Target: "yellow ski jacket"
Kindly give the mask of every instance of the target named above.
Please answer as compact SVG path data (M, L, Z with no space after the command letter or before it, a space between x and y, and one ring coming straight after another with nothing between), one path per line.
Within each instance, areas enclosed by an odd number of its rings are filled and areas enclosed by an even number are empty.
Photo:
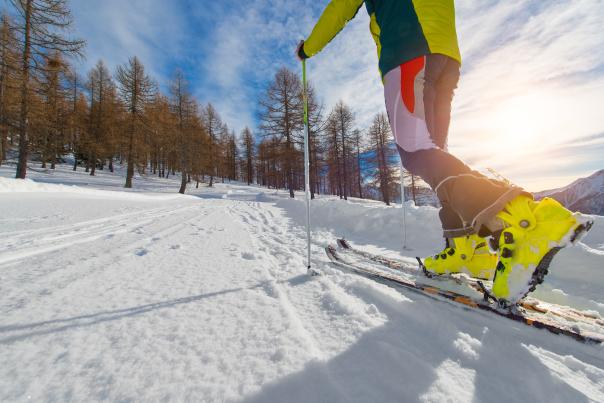
M382 76L403 63L420 56L435 53L443 54L461 62L455 24L454 0L331 0L325 9L310 35L304 43L303 52L310 57L321 51L344 27L353 18L364 3L370 18L370 30L377 47L380 72Z

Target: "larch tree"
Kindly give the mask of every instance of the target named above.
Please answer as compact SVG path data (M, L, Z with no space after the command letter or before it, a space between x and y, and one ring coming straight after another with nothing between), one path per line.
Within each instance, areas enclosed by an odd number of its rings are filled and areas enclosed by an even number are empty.
M394 179L396 175L392 162L395 156L395 149L391 147L392 141L392 136L389 124L385 113L380 113L375 116L372 124L369 130L369 145L372 156L369 161L374 164L374 182L377 186L381 194L383 200L388 206L391 202L395 183Z
M327 156L328 174L330 189L330 193L338 195L341 198L343 198L343 185L342 180L343 176L341 172L341 145L338 134L338 122L334 115L330 114L327 120L325 130L325 142L327 150Z
M281 157L287 188L292 199L296 185L294 179L294 164L297 159L295 144L295 135L301 132L303 126L302 99L300 95L302 87L299 77L291 71L281 67L275 75L274 81L270 84L265 95L259 102L262 110L261 119L261 129L266 136L271 136L279 140L283 145Z
M190 93L187 81L185 79L182 71L177 70L170 86L171 98L171 107L176 119L176 125L177 139L181 177L181 181L179 193L184 194L190 173L188 170L190 158L188 154L188 147L190 139L192 120L196 114L195 104Z
M14 35L12 26L8 15L2 13L0 31L0 165L6 158L6 154L8 147L9 130L13 128L15 124L15 113L18 97L16 91L18 84L18 55L16 39Z
M251 130L247 126L242 132L242 144L243 160L244 162L242 166L244 169L244 178L249 186L252 182L253 184L254 172L255 146L255 138Z
M138 164L141 154L145 154L139 148L143 145L144 135L143 130L147 129L144 123L144 115L145 107L151 103L156 93L156 85L146 73L143 65L137 57L131 57L127 63L117 68L116 76L119 86L119 93L122 101L126 109L127 116L126 139L126 149L127 171L125 187L132 188L132 180L134 173L134 167Z
M321 143L319 138L324 129L323 108L319 103L315 94L314 87L308 83L307 90L308 109L309 159L309 172L310 176L309 181L311 195L311 199L315 199L315 193L319 193L319 172L321 164L320 156L321 154ZM303 150L303 143L300 144Z
M81 40L68 38L62 34L72 25L72 17L66 0L8 0L17 11L16 15L15 28L19 35L18 39L21 50L21 75L20 79L21 89L21 100L19 122L19 158L16 173L16 178L24 179L26 175L29 146L28 132L30 99L30 77L39 73L44 67L43 61L49 52L56 52L64 57L72 55L81 55L85 42Z
M238 172L239 150L237 143L237 137L234 131L231 131L227 138L225 150L227 168L226 173L227 177L230 181L237 180L238 176Z
M115 85L108 69L101 59L89 73L87 86L89 93L90 104L89 111L89 128L88 133L90 137L87 162L90 166L90 175L94 176L98 159L103 166L105 159L109 159L111 165L113 157L113 151L112 147L113 139L112 133L114 116L116 111L116 94Z
M208 136L207 159L206 157L208 174L210 176L209 187L213 186L214 179L218 174L218 160L217 155L219 152L219 138L223 125L222 121L218 113L211 103L208 103L202 114L204 125Z
M83 82L78 73L73 68L68 72L67 79L69 112L68 117L69 143L69 147L74 159L73 166L73 171L77 170L79 159L79 154L81 151L81 137L83 137L85 121L87 118L87 107L84 102L83 109L80 101L83 95L82 91L83 87Z
M335 106L331 114L331 119L333 119L334 128L337 132L338 140L340 144L341 158L341 178L343 198L346 200L351 193L351 187L349 171L350 171L349 166L351 161L350 154L352 148L351 144L351 138L354 121L354 117L351 109L340 100Z
M56 161L66 152L65 145L69 142L67 137L68 125L67 87L65 85L65 78L69 71L69 68L58 52L53 52L44 61L44 67L38 85L38 94L41 98L41 105L42 109L38 111L36 118L41 120L37 125L38 129L38 149L41 155L42 167L46 167L46 163L50 161L51 169L55 169Z
M158 94L145 110L149 124L152 132L150 138L151 172L161 177L166 177L169 173L170 158L176 141L174 128L177 126L176 118L172 111L170 100L165 96Z
M355 162L353 165L353 172L356 179L356 184L359 198L363 199L363 180L362 155L364 147L363 143L364 141L363 136L361 130L355 129L352 133L351 139L354 149L355 158Z

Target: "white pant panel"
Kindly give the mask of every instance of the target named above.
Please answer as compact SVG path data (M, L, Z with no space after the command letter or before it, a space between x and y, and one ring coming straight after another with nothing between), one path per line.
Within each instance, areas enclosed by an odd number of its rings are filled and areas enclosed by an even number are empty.
M403 101L401 93L401 68L397 67L386 74L384 78L384 90L386 107L391 127L396 142L404 151L411 152L427 149L438 148L433 142L424 119L423 102L423 91L420 92L418 86L422 88L424 84L418 85L418 80L423 80L423 77L417 77L414 84L415 92L415 113L413 114L408 110Z

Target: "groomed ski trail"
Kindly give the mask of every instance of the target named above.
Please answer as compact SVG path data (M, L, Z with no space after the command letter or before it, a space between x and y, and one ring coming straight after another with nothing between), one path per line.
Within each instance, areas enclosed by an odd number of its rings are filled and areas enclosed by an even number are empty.
M534 329L527 329L483 315L474 316L461 309L437 304L425 297L398 290L333 268L322 249L343 232L340 216L318 222L313 234L313 264L323 275L310 278L306 273L304 227L297 221L301 200L290 200L277 192L236 185L217 185L215 189L200 189L199 197L144 201L146 196L109 201L104 194L92 195L1 194L0 206L22 207L23 213L0 214L9 242L0 245L0 319L0 401L128 401L287 402L330 401L358 402L443 401L551 401L604 400L604 351ZM317 217L338 213L363 218L362 204L318 200L313 204ZM86 205L86 210L72 212L75 205ZM379 207L380 214L387 216L392 211ZM371 205L373 215L379 209Z

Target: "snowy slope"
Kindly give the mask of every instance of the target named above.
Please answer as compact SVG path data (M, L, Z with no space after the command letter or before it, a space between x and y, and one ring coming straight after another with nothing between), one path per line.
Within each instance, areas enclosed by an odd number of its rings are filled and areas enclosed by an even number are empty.
M540 192L536 194L537 198L542 198L548 196L553 198L559 201L569 208L575 211L579 211L591 214L595 214L604 215L604 170L600 170L586 178L582 178L575 181L566 187Z
M304 255L303 201L287 199L286 193L235 184L218 184L213 190L203 186L186 196L177 195L178 179L136 178L134 191L122 191L123 178L103 172L93 178L62 166L55 172L31 172L34 183L1 178L13 176L11 169L0 167L0 390L0 401L162 401L259 402L546 401L551 402L604 401L604 347L587 345L481 313L475 313L338 271L330 265L321 248L338 234L366 248L401 257L401 209L369 201L342 201L328 197L313 201L313 265L325 275L310 278L305 274ZM545 285L538 290L541 297L604 312L604 218L597 217L597 224L581 246L561 252ZM437 209L407 206L408 256L431 254L440 244Z

